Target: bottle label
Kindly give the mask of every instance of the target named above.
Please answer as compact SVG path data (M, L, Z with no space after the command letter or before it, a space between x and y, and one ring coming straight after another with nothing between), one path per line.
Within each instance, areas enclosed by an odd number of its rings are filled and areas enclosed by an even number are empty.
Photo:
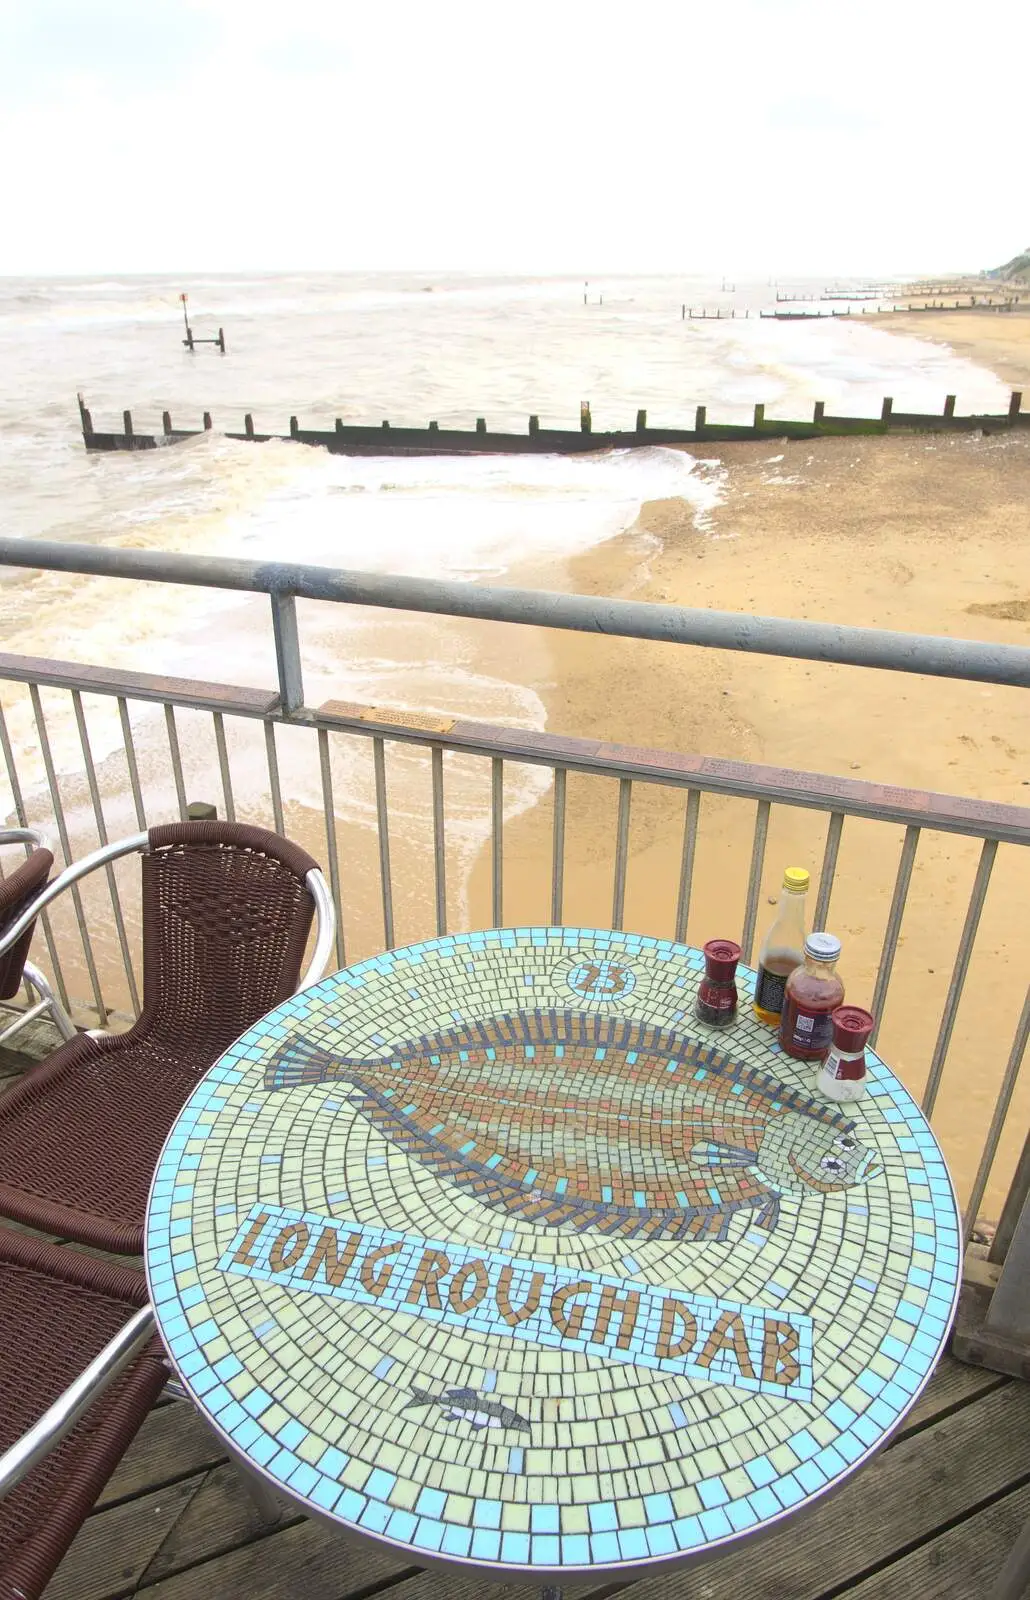
M760 965L755 991L754 1004L760 1009L770 1013L778 1013L782 1012L788 975L775 974Z
M833 1079L844 1082L863 1080L866 1075L866 1065L864 1053L857 1055L840 1055L832 1047L825 1064L825 1071Z
M810 1014L799 1010L794 1020L793 1033L793 1042L799 1047L809 1051L820 1051L830 1047L834 1032L830 1013Z

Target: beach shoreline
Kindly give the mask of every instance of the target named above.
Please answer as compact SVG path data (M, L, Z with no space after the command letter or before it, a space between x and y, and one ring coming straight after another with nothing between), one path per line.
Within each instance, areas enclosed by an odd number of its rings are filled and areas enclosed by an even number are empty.
M513 569L507 583L777 616L809 618L1012 643L1025 643L1030 612L1030 567L1023 544L1023 507L1030 492L1030 440L1024 435L897 435L881 438L746 443L719 447L723 499L699 529L687 503L649 503L631 529L555 570ZM533 686L544 702L550 731L1026 804L1030 734L1017 690L633 640L534 630L533 654L548 670ZM972 1180L1017 1016L1030 948L1020 913L1030 889L1030 867L1017 847L1001 846L963 1002L959 1009L935 1123L962 1191ZM925 1081L979 855L978 841L926 833L920 843L880 1040L883 1054L916 1095ZM854 1003L870 1003L904 830L884 824L851 821L845 827L829 923L845 942L842 968ZM666 938L673 934L683 839L685 792L637 784L634 791L623 926ZM686 938L739 937L755 818L754 802L704 796ZM611 926L618 792L616 780L573 775L568 778L563 921L578 926ZM505 829L503 921L508 925L549 920L553 809L547 794ZM797 861L819 872L826 818L797 808L776 808L772 817L759 900L759 938L784 865ZM1019 1087L984 1216L996 1213L1030 1106L1030 1083ZM484 847L470 877L470 927L491 923L492 862ZM988 980L1006 1002L986 1017L975 996Z

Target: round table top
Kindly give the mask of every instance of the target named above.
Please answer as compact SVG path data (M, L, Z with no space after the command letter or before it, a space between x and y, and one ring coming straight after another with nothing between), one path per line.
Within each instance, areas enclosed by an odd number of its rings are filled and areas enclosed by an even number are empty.
M414 1554L538 1574L643 1566L699 1554L770 1523L833 1486L872 1453L915 1401L942 1350L957 1296L961 1244L954 1195L941 1152L911 1096L871 1052L868 1094L844 1108L814 1097L815 1067L789 1059L749 1011L750 974L740 971L741 1011L730 1029L708 1029L692 1017L702 955L682 945L621 932L529 927L444 937L362 961L283 1003L235 1043L199 1084L170 1134L156 1173L148 1211L147 1272L160 1330L185 1387L231 1446L298 1503Z

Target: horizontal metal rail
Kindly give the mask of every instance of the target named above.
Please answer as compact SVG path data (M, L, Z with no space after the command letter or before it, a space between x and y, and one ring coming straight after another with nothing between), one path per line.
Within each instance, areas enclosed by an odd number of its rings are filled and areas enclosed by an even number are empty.
M1026 687L1030 687L1030 649L1024 647L626 600L497 587L280 562L262 563L239 559L1 537L0 564L23 567L268 594L273 598L276 634L282 634L285 596L612 635ZM291 710L298 704L299 688L292 655L280 676L284 704Z

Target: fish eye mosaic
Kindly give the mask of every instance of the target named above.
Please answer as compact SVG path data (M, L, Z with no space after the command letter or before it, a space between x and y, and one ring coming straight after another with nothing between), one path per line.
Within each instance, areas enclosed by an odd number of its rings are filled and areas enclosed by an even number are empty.
M718 1032L693 1019L701 952L641 935L542 927L458 935L391 952L336 974L277 1008L228 1051L191 1097L168 1141L151 1191L146 1262L161 1331L184 1382L227 1439L295 1499L415 1552L539 1573L646 1564L696 1554L782 1515L853 1469L891 1431L929 1377L951 1322L959 1272L958 1220L949 1178L933 1136L904 1088L870 1051L870 1093L846 1112L814 1095L815 1068L788 1058L750 1014Z

